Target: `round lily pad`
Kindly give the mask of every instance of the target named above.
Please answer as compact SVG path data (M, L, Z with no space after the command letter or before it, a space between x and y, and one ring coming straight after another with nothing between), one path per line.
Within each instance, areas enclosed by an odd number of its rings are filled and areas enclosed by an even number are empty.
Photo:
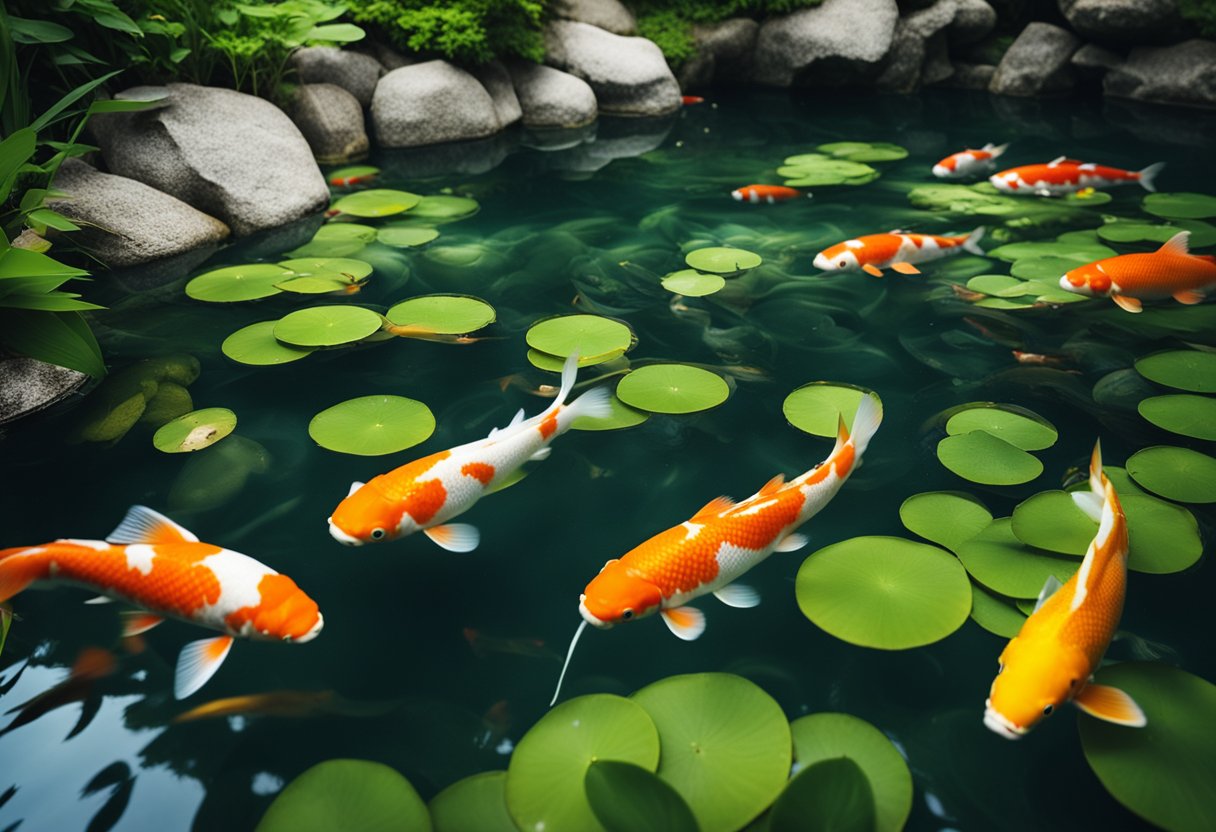
M1014 262L1010 270L1012 275L1019 278L1043 282L1053 285L1058 285L1059 279L1068 272L1084 264L1078 260L1055 256L1021 258Z
M346 186L373 178L380 172L379 168L372 166L346 166L333 171L328 176L329 184L336 186Z
M1181 230L1174 226L1128 221L1109 222L1096 230L1098 236L1105 241L1120 243L1149 242L1163 243Z
M1216 398L1187 394L1157 396L1142 400L1138 405L1139 414L1149 422L1163 429L1180 435L1207 440L1216 440Z
M434 195L423 197L410 211L410 217L421 217L435 219L455 219L470 216L478 211L480 206L476 200L470 198L450 195Z
M1150 193L1145 196L1143 202L1144 211L1154 215L1167 218L1200 219L1216 216L1216 196L1204 194L1182 192L1184 193Z
M651 771L629 763L614 761L596 761L589 767L584 779L587 798L594 814L608 832L698 832L697 822L687 804L674 788Z
M376 238L382 244L400 248L421 246L434 240L439 236L439 231L432 228L409 226L389 226L380 229L377 233Z
M626 405L653 413L682 414L696 412L716 407L726 401L730 393L729 387L724 379L715 373L692 366L677 364L656 364L642 367L632 371L621 380L616 389L616 396Z
M1051 552L1080 556L1084 555L1095 536L1098 524L1088 517L1073 501L1071 494L1061 491L1045 491L1035 495L1020 504L1014 509L1011 520L1011 531L1024 543Z
M1120 499L1127 520L1129 535L1129 568L1135 571L1154 574L1166 574L1185 570L1198 561L1203 551L1203 544L1196 518L1186 508L1146 495L1126 493Z
M297 347L278 341L273 334L277 321L266 321L247 326L234 332L225 339L221 346L222 353L240 363L257 366L267 366L289 363L306 357L315 351L311 348Z
M1172 500L1189 503L1205 503L1216 502L1216 459L1193 450L1171 446L1155 446L1140 450L1127 460L1126 469L1136 483L1149 491Z
M331 276L305 276L292 278L275 285L283 292L306 295L326 294L341 291L351 291L358 288L359 283L340 275Z
M390 395L373 395L348 400L320 412L311 421L308 429L310 437L320 446L337 452L363 456L375 456L395 453L418 444L430 437L435 428L435 419L429 408L421 402L403 397Z
M347 222L331 222L320 227L313 236L313 242L338 242L355 241L368 244L377 238L377 231L375 227L363 224Z
M951 634L965 622L971 610L971 585L958 559L938 547L894 537L870 536L849 539L826 547L808 557L798 572L795 592L800 609L813 623L840 639L861 646L891 650L911 648L933 643Z
M291 345L307 347L334 346L358 341L378 331L384 323L380 315L369 309L353 306L328 305L299 310L289 314L275 324L273 332L275 338Z
M449 786L433 797L428 805L434 832L518 832L507 810L505 796L506 771L490 771L469 776Z
M983 274L970 278L965 286L972 291L979 292L992 296L1007 297L1012 291L1020 294L1027 291L1026 283L1022 280L1008 275Z
M1116 251L1095 241L1055 241L1020 242L1002 245L988 251L987 256L1001 259L1011 262L1023 259L1043 257L1058 257L1074 261L1078 264L1084 264L1103 259L1116 256Z
M771 804L784 787L791 764L791 730L780 706L755 684L739 676L721 673L700 673L669 677L635 692L631 699L645 709L658 729L662 749L657 774L682 796L697 819L701 832L732 832L741 828Z
M924 538L954 551L964 542L988 527L993 518L987 508L975 497L961 492L925 492L905 499L899 510L901 520L907 529Z
M688 253L684 261L695 270L719 274L731 274L759 266L763 261L760 255L744 249L724 247L711 247L694 250Z
M257 826L255 832L331 832L338 829L357 829L361 832L430 832L432 826L427 808L408 780L387 765L363 760L336 759L317 764L297 777L276 797Z
M897 748L883 733L866 721L845 713L817 713L794 720L790 726L793 740L795 769L800 770L822 761L845 757L851 759L861 770L869 783L876 812L874 832L898 832L903 828L911 809L913 796L912 778L907 764Z
M550 372L559 373L563 370L565 359L561 357L552 355L533 349L529 349L526 356L530 364L539 369ZM602 364L612 361L624 355L625 349L619 350L596 356L580 356L576 366L582 368Z
M671 292L691 297L698 297L710 295L722 289L726 283L725 279L717 274L706 274L693 269L686 269L670 273L662 279L661 286Z
M522 832L540 832L565 829L598 832L603 829L596 819L585 795L584 780L588 768L593 762L614 760L632 763L652 772L658 765L660 747L658 730L646 710L634 701L609 694L594 694L573 699L555 706L520 739L511 757L506 784L506 799L509 813Z
M808 187L842 185L858 185L865 184L879 177L879 171L866 164L849 160L833 158L823 154L805 154L788 158L785 165L777 169L778 175L786 178L785 185L793 187Z
M496 315L494 308L479 298L457 295L428 295L409 299L393 306L386 314L389 321L398 326L410 327L433 333L459 335L476 331L494 322Z
M1024 451L1043 450L1054 445L1058 437L1058 432L1049 422L1031 411L1011 405L981 404L967 407L953 414L948 420L945 427L947 433L952 436L982 430Z
M865 163L902 160L908 156L907 149L895 144L883 142L874 143L864 142L836 142L820 145L816 148L819 152L831 155L836 158Z
M1212 740L1211 726L1216 725L1216 685L1191 673L1159 663L1128 662L1104 667L1095 674L1095 682L1120 689L1132 697L1146 714L1147 726L1132 729L1083 716L1078 717L1081 744L1088 764L1111 795L1134 813L1170 832L1199 832L1210 829L1216 813L1216 791L1213 787L1213 774L1216 770L1216 744Z
M610 415L606 417L595 417L581 416L574 421L572 428L576 430L599 431L620 429L632 427L641 424L650 418L650 414L625 405L614 395L609 400L611 411Z
M1001 598L977 584L972 585L972 603L971 618L984 629L996 635L1006 638L1012 638L1018 634L1027 617L1019 608L1009 601Z
M209 302L235 302L259 299L279 294L280 290L274 285L294 275L291 270L272 264L251 264L216 269L197 276L187 283L185 289L187 295L193 299Z
M947 469L969 481L990 485L1015 485L1028 482L1038 477L1044 471L1041 461L1026 452L984 430L974 430L967 433L945 437L937 445L938 458Z
M1135 363L1135 368L1143 377L1160 384L1177 389L1199 393L1216 393L1216 353L1212 353L1195 350L1177 350L1157 353L1138 359Z
M166 453L180 453L198 451L213 445L231 434L237 423L237 415L227 408L206 408L187 413L166 423L157 430L153 437L153 444L157 449Z
M870 784L864 773L854 760L845 756L816 763L796 774L774 805L768 817L768 832L871 832L876 829L876 809Z
M372 189L353 193L342 197L332 204L332 210L357 217L372 218L395 215L414 208L421 202L422 197L404 191L388 189Z
M623 322L597 315L576 314L559 316L544 319L532 325L526 333L525 340L529 346L541 352L564 359L574 353L579 354L581 366L584 359L597 364L593 359L603 360L603 356L622 353L632 346L634 338L632 330Z
M839 419L842 414L847 425L850 429L863 395L877 396L873 392L856 386L833 382L820 381L808 383L792 391L785 399L782 406L783 413L791 425L809 434L831 438L837 437Z
M344 276L350 279L359 280L372 274L373 268L369 263L361 260L348 258L315 257L313 258L299 258L282 261L279 265L290 270L297 276L328 276L335 275Z
M1026 546L1013 534L1009 517L994 521L989 527L959 547L958 558L975 580L997 593L1017 599L1036 598L1051 575L1064 583L1080 567L1080 560L1074 557L1059 556Z

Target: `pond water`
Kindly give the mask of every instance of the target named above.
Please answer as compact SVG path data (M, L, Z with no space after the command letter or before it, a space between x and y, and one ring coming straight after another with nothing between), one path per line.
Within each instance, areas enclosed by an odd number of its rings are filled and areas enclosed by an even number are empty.
M196 407L228 407L239 416L231 457L203 467L206 454L161 454L140 425L115 444L68 444L81 408L13 427L1 445L3 546L106 535L134 502L161 509L206 540L245 552L290 575L319 602L327 625L318 639L302 646L241 642L206 689L182 703L171 698L176 652L200 630L174 621L145 635L142 653L121 649L115 608L85 605L78 590L24 593L2 658L5 710L54 686L88 645L115 650L119 669L44 716L0 735L0 787L16 791L0 808L0 829L150 829L251 829L281 786L314 763L340 756L379 760L404 773L425 798L470 773L507 767L511 746L546 712L584 587L604 562L690 515L717 494L746 497L776 473L797 474L824 458L832 444L789 426L780 406L792 389L818 379L862 385L881 394L886 417L861 469L808 527L809 548L772 557L745 578L764 598L757 609L732 609L706 597L707 631L697 642L680 642L654 618L583 636L562 694L628 693L671 674L716 670L742 674L772 694L790 718L825 710L850 712L878 726L905 752L916 783L909 830L1149 828L1107 794L1084 760L1071 708L1014 744L982 726L983 703L1005 640L971 622L932 646L893 653L848 645L809 623L795 602L794 577L808 553L855 535L905 535L897 509L910 494L959 488L979 495L998 518L1034 492L1059 487L1100 436L1109 465L1150 444L1205 445L1152 427L1130 405L1094 404L1089 394L1097 380L1164 346L1216 342L1213 308L1165 304L1153 327L1137 332L1108 300L1026 311L974 308L948 288L980 273L1008 273L1007 263L968 256L925 266L923 276L820 275L810 264L818 250L853 236L896 229L963 234L989 218L912 208L906 193L932 181L931 164L963 147L1011 141L1010 165L1069 156L1135 170L1166 159L1161 190L1216 192L1216 161L1188 113L1101 108L1100 102L1022 102L947 91L897 99L846 93L826 98L747 93L717 95L662 124L602 123L596 141L558 150L499 143L377 157L381 186L429 194L448 188L481 202L476 216L439 226L440 237L423 250L368 249L375 273L361 293L328 301L384 308L426 292L473 294L496 307L498 321L470 345L402 340L323 352L281 367L246 367L224 358L218 346L234 330L315 302L286 296L239 304L200 304L184 296L185 280L207 268L281 258L312 232L237 242L194 268L101 277L84 292L107 307L95 326L112 367L172 352L197 356L203 371L189 389ZM523 334L538 319L577 310L624 319L638 336L631 362L675 361L711 367L731 381L731 399L716 409L609 432L570 431L522 483L487 498L460 519L480 527L483 545L471 555L445 552L420 535L378 547L343 548L326 533L326 519L353 481L484 435L524 407L530 416L548 403L533 392L556 378L530 366ZM975 400L1029 407L1059 428L1059 442L1039 455L1046 471L1031 484L996 489L970 484L946 470L935 456L940 411ZM1131 574L1122 629L1139 637L1117 641L1108 656L1129 659L1148 644L1191 673L1215 679L1211 557L1182 574ZM318 448L306 430L313 415L339 401L377 393L411 396L433 409L438 429L423 445L381 459L342 455ZM814 198L758 207L729 199L732 188L770 181L784 158L839 140L892 141L910 149L906 160L875 163L882 176L868 185L814 188ZM766 262L709 298L677 298L657 285L692 246L734 244L761 254ZM174 715L213 698L286 690L336 693L307 700L303 716L232 717L173 724ZM1140 188L1126 187L1093 213L1142 218ZM1097 222L1004 229L1007 240L1050 238ZM1018 364L1012 350L1064 357L1050 366ZM1214 515L1192 506L1205 534Z

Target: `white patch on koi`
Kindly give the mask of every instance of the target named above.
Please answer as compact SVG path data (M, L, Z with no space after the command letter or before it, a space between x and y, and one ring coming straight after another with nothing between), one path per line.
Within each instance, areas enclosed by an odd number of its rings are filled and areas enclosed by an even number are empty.
M776 504L779 500L775 499L768 499L734 512L733 515L741 517L746 516L750 516L758 513L771 506Z
M152 571L154 559L156 555L154 547L148 544L131 544L126 546L125 555L128 569L134 569L146 576Z
M697 524L687 521L681 524L686 529L687 533L685 540L690 541L696 538L704 527L704 524Z
M108 551L112 545L104 541L79 539L61 539L55 542L78 546L91 549L95 551Z
M864 248L864 243L857 239L852 239L850 240L846 240L844 244L847 248L852 249L859 249Z
M207 621L222 628L226 628L224 619L237 610L260 605L262 601L259 585L263 577L278 573L246 555L230 550L222 550L203 559L198 564L211 570L220 587L220 594L214 604L201 606L195 613L196 620ZM252 622L247 622L237 635L248 636L253 632Z

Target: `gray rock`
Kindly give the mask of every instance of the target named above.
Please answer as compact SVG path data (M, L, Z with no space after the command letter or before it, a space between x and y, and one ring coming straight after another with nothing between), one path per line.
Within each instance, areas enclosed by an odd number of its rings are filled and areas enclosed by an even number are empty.
M187 84L170 84L171 105L152 111L95 116L89 123L110 171L146 183L224 221L238 236L277 226L325 207L330 194L307 142L288 116L268 101L231 90Z
M1109 71L1104 78L1104 93L1112 97L1186 106L1211 108L1216 107L1216 42L1200 39L1193 39L1170 47L1141 47L1132 49L1126 61Z
M923 69L930 54L929 41L953 23L957 10L957 0L937 0L933 5L911 13L899 19L883 71L874 84L880 89L897 92L910 92L918 88L922 82ZM944 72L939 60L934 67L934 78L926 79L924 83L932 83L950 75L952 71L946 58ZM934 52L944 60L944 37Z
M295 51L290 57L299 81L304 84L335 84L353 95L362 106L369 106L378 80L386 71L377 59L364 53L330 47L305 47Z
M572 75L550 67L517 60L509 63L508 67L522 110L522 119L525 126L539 128L572 128L584 126L594 121L598 115L595 93L586 82Z
M372 123L378 145L389 148L421 146L443 142L481 138L499 131L500 125L492 97L474 76L443 60L433 60L396 69L383 76L376 88L371 107Z
M1103 47L1090 43L1083 46L1075 53L1070 60L1071 65L1077 70L1079 76L1088 81L1100 80L1108 71L1121 65L1124 59L1121 55Z
M952 44L961 45L978 42L992 32L997 22L997 12L984 0L956 0L957 11L948 31L948 35Z
M567 20L586 23L618 35L632 35L637 33L636 21L633 14L617 0L554 0L551 5L552 10L556 17Z
M303 84L296 88L292 103L291 116L311 147L315 156L320 162L329 164L345 162L369 152L369 141L365 129L363 111L357 99L345 89L333 84Z
M945 33L938 33L926 41L926 54L921 73L921 85L931 85L940 84L952 77L955 71L949 55L949 49Z
M522 115L521 107L510 75L503 63L496 60L475 68L472 72L490 95L500 127L504 128L520 120Z
M683 92L693 92L707 88L713 84L715 75L715 60L712 54L704 51L699 51L682 62L676 71L677 82Z
M681 96L678 84L658 47L650 41L639 37L623 37L584 23L557 20L545 27L546 62L585 80L595 92L600 113L629 116L658 116L677 111L681 105Z
M1184 37L1184 24L1179 13L1176 0L1058 0L1060 9L1072 28L1085 38L1108 44L1152 44L1173 42Z
M407 54L377 40L367 39L358 43L354 49L370 56L379 62L386 72L421 62L413 53Z
M804 9L785 16L770 18L760 26L756 43L754 79L760 83L785 87L797 82L832 84L851 83L876 75L892 43L899 15L895 0L825 0L820 6Z
M0 356L0 424L7 423L49 406L67 397L84 385L88 378L84 373L46 363L29 358Z
M1047 23L1035 22L1028 25L1005 53L990 84L990 91L998 94L1018 96L1031 96L1065 92L1074 86L1075 77L1069 61L1082 42L1068 30Z
M712 25L698 24L693 27L693 36L697 46L697 54L681 65L678 75L681 87L685 90L706 87L715 82L736 85L747 83L751 79L754 57L754 49L759 27L757 22L748 18L732 18Z
M954 72L946 82L947 86L964 89L977 90L987 90L996 71L996 65L987 64L954 63Z
M66 193L66 197L50 201L49 206L69 218L87 224L73 238L108 266L126 267L172 256L226 239L230 232L224 223L171 196L133 179L99 172L79 159L69 159L64 162L55 179L55 189Z

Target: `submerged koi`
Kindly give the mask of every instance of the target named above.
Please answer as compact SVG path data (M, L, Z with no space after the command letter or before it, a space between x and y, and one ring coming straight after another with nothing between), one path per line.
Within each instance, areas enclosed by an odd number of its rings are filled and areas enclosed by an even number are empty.
M700 104L704 102L704 98L700 96L690 95L682 95L682 105L685 106Z
M75 703L81 703L82 707L80 717L66 739L70 739L86 728L100 708L100 698L95 695L94 688L96 682L113 674L117 668L117 660L113 653L103 648L86 646L78 655L67 678L49 689L7 711L6 714L16 714L12 721L0 731L1 736L32 722L57 709Z
M1157 163L1149 166L1140 171L1130 171L1071 159L1061 156L1046 164L1027 165L998 172L988 179L1001 192L1019 194L1045 196L1061 196L1074 193L1088 188L1101 188L1127 184L1139 184L1150 192L1155 191L1155 179L1166 163Z
M385 715L399 707L400 701L350 701L332 690L281 690L262 693L216 699L179 714L172 719L173 724L239 715L301 718L321 716L372 717Z
M759 184L752 184L732 191L731 195L733 199L754 204L763 203L772 204L776 202L799 198L804 194L800 191L791 187ZM807 197L812 196L808 192Z
M920 274L919 270L912 264L927 262L960 253L964 251L983 256L984 252L978 245L986 229L981 226L965 236L942 236L895 232L870 235L844 241L819 252L814 261L814 266L824 271L847 271L862 270L875 277L881 277L883 268L890 268L902 274Z
M969 149L949 155L933 166L932 173L939 178L965 178L988 172L995 167L995 159L1002 155L1008 148L1009 144L995 145L989 143L978 149Z
M1190 305L1202 302L1208 292L1216 286L1216 257L1209 255L1192 255L1189 251L1189 230L1174 235L1155 252L1127 254L1099 260L1068 272L1058 281L1061 288L1076 293L1096 297L1107 296L1127 312L1141 313L1143 300L1173 298L1181 303Z
M341 187L347 187L359 184L364 184L373 180L378 175L375 173L371 173L356 176L336 177L331 177L329 181L330 185Z

